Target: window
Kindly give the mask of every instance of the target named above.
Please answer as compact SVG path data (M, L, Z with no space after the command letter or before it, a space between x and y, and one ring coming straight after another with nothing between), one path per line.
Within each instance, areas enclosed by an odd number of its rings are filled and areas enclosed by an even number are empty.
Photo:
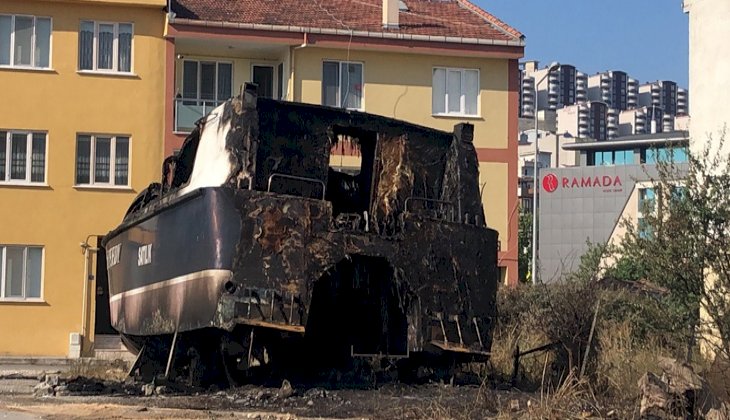
M433 68L433 74L432 97L432 113L435 115L455 115L478 116L479 76L479 70L444 68Z
M39 68L49 68L50 61L51 18L30 16L12 15L0 15L0 66Z
M326 61L323 64L322 89L322 104L327 106L358 110L363 109L362 101L363 99L363 63Z
M652 235L651 227L644 216L654 211L656 204L656 196L654 188L640 188L639 191L638 214L638 232L640 237L646 239L650 238Z
M131 73L132 69L132 49L133 27L132 23L107 23L88 21L82 21L79 30L79 70Z
M639 213L645 213L653 211L655 206L655 192L653 188L640 188L639 191Z
M46 180L46 147L47 135L43 132L11 131L0 130L0 186L4 183L11 184L44 184Z
M643 163L654 164L661 162L686 163L688 160L687 148L683 147L661 147L659 148L651 148L642 151L643 159Z
M615 150L614 153L614 165L629 165L634 163L634 157L633 150Z
M610 150L608 151L600 151L590 152L588 155L588 166L598 166L629 165L634 164L634 150Z
M16 300L37 299L41 299L43 256L43 248L31 246L6 246L0 245L0 300Z
M232 64L223 62L205 61L185 60L183 63L183 84L182 89L183 103L186 105L201 105L214 106L221 102L230 98L232 94Z
M114 136L81 134L77 136L76 155L76 185L119 186L129 186L129 167L130 139L126 136Z

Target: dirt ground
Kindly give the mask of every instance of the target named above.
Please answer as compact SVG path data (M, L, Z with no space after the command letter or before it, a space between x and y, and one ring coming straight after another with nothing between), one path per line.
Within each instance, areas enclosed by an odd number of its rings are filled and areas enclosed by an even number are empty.
M0 395L0 419L3 412L14 412L34 415L49 419L82 419L103 418L126 419L208 419L229 418L286 420L303 419L439 419L447 418L474 419L494 417L500 411L513 409L515 417L520 417L518 408L526 408L530 395L509 391L496 391L478 386L454 386L439 384L412 386L397 384L390 384L374 389L348 389L328 390L321 388L297 388L282 394L283 389L257 386L249 386L223 391L190 394L172 393L151 396L129 395L124 391L105 395L72 395L37 397L29 395ZM80 394L90 393L83 390ZM520 401L517 407L515 401Z

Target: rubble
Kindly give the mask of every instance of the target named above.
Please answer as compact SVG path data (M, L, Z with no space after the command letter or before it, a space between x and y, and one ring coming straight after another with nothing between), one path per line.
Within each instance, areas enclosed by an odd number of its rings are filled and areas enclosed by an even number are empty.
M33 388L33 392L34 396L39 397L43 397L52 396L56 395L52 385L45 382L41 382Z
M288 398L294 394L294 390L288 380L284 379L282 383L281 387L276 395L280 398Z
M146 384L142 386L142 391L145 397L153 396L155 392L155 386L152 384Z
M730 418L727 404L721 402L713 395L706 380L696 373L691 366L673 359L663 357L658 360L663 373L660 377L648 371L639 381L638 385L641 392L640 415L642 419L653 419L657 418L666 419L707 418L725 419Z

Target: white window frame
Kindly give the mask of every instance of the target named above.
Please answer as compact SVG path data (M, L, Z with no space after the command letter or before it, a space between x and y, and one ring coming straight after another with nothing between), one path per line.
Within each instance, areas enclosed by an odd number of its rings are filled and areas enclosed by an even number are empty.
M74 186L79 187L91 187L112 188L129 189L131 185L132 165L132 136L125 134L106 134L81 132L76 134L75 145L76 150L74 164ZM110 147L110 159L109 182L97 182L95 179L95 165L96 143L98 137L107 138L111 138ZM90 140L89 183L78 183L77 179L78 175L76 165L78 161L78 140L80 136L90 136ZM128 139L128 155L127 184L115 184L116 156L116 143L118 137L123 137Z
M335 63L339 64L339 75L337 89L337 103L336 107L346 109L360 111L364 111L365 107L365 67L364 62L358 61L337 60L331 59L324 59L322 62L322 78L321 82L324 83L324 63ZM352 64L361 65L361 81L362 91L360 107L356 108L346 108L342 106L341 88L343 83L343 67ZM324 96L322 96L321 103L324 104Z
M79 23L79 27L78 36L80 36L81 30L81 24L85 22L89 22L94 24L94 29L92 45L92 69L80 69L80 58L81 52L77 42L77 50L78 58L77 62L78 72L82 73L86 72L99 73L124 74L134 75L135 30L135 26L133 22L121 22L99 21L88 19L82 19ZM99 25L113 25L113 34L112 69L98 69L98 62ZM130 51L130 71L123 71L119 70L118 62L119 40L119 24L126 25L131 25L132 29L132 35Z
M41 16L18 14L10 14L0 13L0 16L9 16L11 19L10 44L9 55L9 64L4 64L0 65L0 69L5 68L25 69L44 70L52 70L52 66L53 30L53 19L49 16ZM15 25L16 17L28 17L33 18L33 31L31 39L31 50L30 65L18 65L14 64L15 46ZM36 36L36 23L38 19L48 19L50 22L50 29L48 55L48 67L35 66Z
M180 99L183 101L210 102L214 102L218 104L231 98L218 98L219 64L229 64L231 67L231 94L235 95L233 87L234 86L235 70L234 63L231 61L219 60L211 59L211 60L192 58L191 59L185 58L181 67L181 75L179 87ZM214 81L216 98L214 101L208 100L203 100L201 97L201 65L204 63L213 63L216 65L215 76L215 83ZM185 62L193 62L197 64L196 93L196 98L187 98L184 96L185 66Z
M445 112L441 113L437 113L433 108L433 98L436 94L433 87L433 82L432 83L432 116L451 116L471 118L481 118L481 73L479 68L457 68L437 66L432 68L431 76L433 81L433 75L436 70L444 70L446 79L445 78L444 105ZM466 108L466 97L464 89L465 72L472 71L476 72L477 76L476 109L476 114L468 114L465 112ZM460 107L459 112L449 110L448 79L448 75L450 71L461 73L461 80Z
M43 186L47 186L48 168L48 133L45 131L37 131L10 129L4 129L0 128L0 132L6 132L5 141L6 139L5 162L5 179L0 179L0 186L7 185L18 185ZM11 140L13 134L26 134L26 177L24 180L16 179L11 179ZM45 136L44 155L44 177L42 181L32 181L32 143L34 134L42 134Z
M5 302L44 302L44 291L45 257L45 247L38 245L30 245L0 244L0 303ZM6 256L8 247L23 247L23 262L22 287L23 297L6 297L5 292L7 280L6 277ZM26 290L28 248L41 248L40 285L39 297L29 297L25 296Z

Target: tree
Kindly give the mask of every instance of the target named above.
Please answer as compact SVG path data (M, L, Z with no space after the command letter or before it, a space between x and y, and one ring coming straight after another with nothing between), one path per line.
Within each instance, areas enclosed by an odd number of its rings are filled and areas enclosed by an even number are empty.
M642 278L669 289L671 305L676 312L686 333L688 349L693 348L698 331L716 353L730 356L730 239L730 156L713 150L723 150L722 139L711 148L710 141L701 155L690 154L687 167L670 162L657 165L658 174L654 180L654 199L645 201L640 223L625 223L626 233L618 249L619 260L611 269L613 275L635 280Z
M519 215L518 230L518 274L520 282L527 282L531 281L530 272L531 268L532 248L532 212L523 212L521 211Z

